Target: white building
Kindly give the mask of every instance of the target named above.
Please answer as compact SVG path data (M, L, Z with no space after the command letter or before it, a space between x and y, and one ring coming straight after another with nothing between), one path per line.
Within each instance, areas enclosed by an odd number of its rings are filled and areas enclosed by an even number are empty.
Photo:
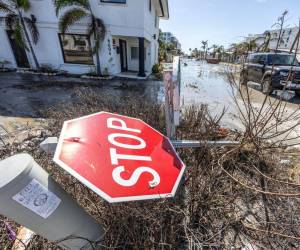
M166 43L171 43L172 39L174 36L171 32L162 32L161 35L162 42L163 41Z
M174 44L177 50L180 51L181 49L181 45L179 41L176 37L175 35L174 35L170 32L162 32L161 35L160 39L166 43L169 44Z
M280 30L268 30L263 33L264 34L249 35L246 39L247 42L254 40L258 46L259 47L263 45L265 41L267 32L268 33L270 33L270 40L269 49L271 50L275 50L278 44L278 50L283 51L287 51L288 53L291 49L299 32L299 27L295 27L293 28L289 28L283 29L281 37L282 37L280 41L279 41ZM294 49L296 49L297 44L295 44ZM300 43L299 46L298 51L300 51Z
M117 75L122 72L135 72L140 76L144 76L152 71L152 66L158 62L158 47L159 25L159 18L169 19L168 0L90 0L91 8L95 16L103 20L107 31L99 52L102 73L107 73L111 75ZM67 71L71 73L82 74L91 72L95 72L96 55L92 53L91 39L86 34L86 30L87 26L84 20L73 26L64 36L60 34L58 27L58 19L56 15L53 0L31 0L32 7L26 16L34 15L37 21L37 25L40 35L38 43L33 46L38 61L41 65L45 64L54 68ZM6 60L10 62L12 67L34 67L32 56L29 51L26 51L15 44L13 38L2 22L0 25L0 61ZM6 14L0 12L0 16Z

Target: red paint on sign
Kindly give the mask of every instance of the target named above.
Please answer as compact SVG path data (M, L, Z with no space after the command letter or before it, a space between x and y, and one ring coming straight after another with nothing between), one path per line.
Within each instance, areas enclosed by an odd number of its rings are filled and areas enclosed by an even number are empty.
M55 155L54 160L55 162L91 189L109 202L115 202L173 197L183 174L185 167L173 147L168 138L167 138L141 120L104 112L64 122L63 128Z

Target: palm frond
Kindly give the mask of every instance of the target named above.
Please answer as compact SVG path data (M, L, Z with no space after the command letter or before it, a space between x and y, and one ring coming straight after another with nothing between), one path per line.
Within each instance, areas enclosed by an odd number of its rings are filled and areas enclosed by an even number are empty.
M3 21L5 24L6 19L6 16L0 16L0 26Z
M31 5L29 0L15 0L15 2L18 8L23 9L25 12L29 10L31 6Z
M92 17L92 21L90 25L89 24L88 34L89 36L93 36L94 43L92 52L95 54L99 49L102 41L104 40L106 32L106 28L104 23L103 20L96 18L93 15Z
M0 11L2 12L9 13L13 14L14 12L9 5L5 3L0 0Z
M13 31L13 35L12 33L14 39L19 46L27 50L29 50L25 41L22 26L20 23L21 22L17 22L14 27Z
M56 14L58 17L59 12L64 8L72 6L80 7L85 9L88 10L89 8L89 4L88 0L54 0L54 2Z
M96 18L94 20L95 22L96 32L98 35L100 40L103 40L105 37L106 31L106 27L102 19Z
M4 21L6 28L6 29L11 30L13 30L15 25L16 25L17 22L19 22L19 16L15 14L9 14L3 17L0 17L0 21Z
M59 30L64 34L70 26L71 26L79 20L83 18L84 17L89 16L89 14L83 10L79 8L74 8L72 9L67 11L60 17L59 22Z
M36 21L33 19L26 17L23 18L31 34L32 38L34 44L37 44L39 37L39 32L36 25Z

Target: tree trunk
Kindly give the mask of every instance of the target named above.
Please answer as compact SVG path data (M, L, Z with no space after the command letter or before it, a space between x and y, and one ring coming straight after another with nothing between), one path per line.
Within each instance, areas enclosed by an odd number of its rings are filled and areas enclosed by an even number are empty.
M290 53L292 53L294 48L295 48L295 47L297 43L298 41L299 43L300 35L300 27L299 30L294 40L290 50ZM297 51L296 52L297 54Z
M21 24L23 28L24 33L29 47L31 53L37 70L41 69L40 68L40 66L37 59L34 51L30 40L29 35L26 28L25 22L24 22L22 14L20 10L18 10L18 11L20 18Z
M90 5L89 6L89 10L91 15L92 23L91 22L93 32L94 42L96 57L96 71L97 75L102 76L101 70L100 57L99 53L99 49L98 45L96 48L96 31L95 18L93 14L93 12ZM100 40L99 43L100 45Z
M96 69L97 75L102 76L101 70L100 57L99 52L99 48L97 47L95 48L96 52ZM94 36L95 38L95 33Z

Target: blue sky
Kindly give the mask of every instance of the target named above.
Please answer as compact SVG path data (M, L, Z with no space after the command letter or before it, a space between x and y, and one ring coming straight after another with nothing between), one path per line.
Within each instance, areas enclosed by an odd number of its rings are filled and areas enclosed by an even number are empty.
M166 21L162 19L160 26L163 31L169 31L175 34L182 44L184 51L186 51L190 48L200 47L201 40L209 40L209 45L216 44L227 46L234 42L240 41L243 37L249 34L263 33L265 30L270 29L280 15L285 10L289 10L286 26L290 27L298 25L300 16L300 0L169 0L170 15L170 19Z

